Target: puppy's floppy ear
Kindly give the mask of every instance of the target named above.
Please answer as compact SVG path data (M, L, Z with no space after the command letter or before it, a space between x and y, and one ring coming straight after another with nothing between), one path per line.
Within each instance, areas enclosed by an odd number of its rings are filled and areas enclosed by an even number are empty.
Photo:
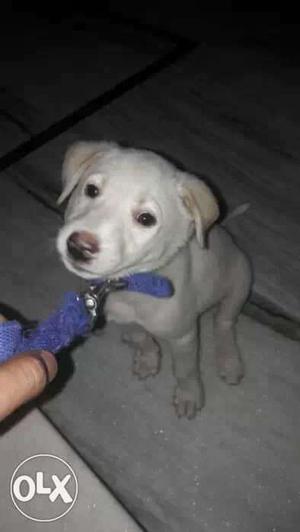
M98 142L78 141L70 146L66 152L63 164L62 173L63 190L57 201L60 205L71 193L77 184L85 170L95 156L101 156L115 146L115 144L108 142Z
M178 184L178 192L184 206L188 214L194 222L196 234L199 243L203 248L205 244L205 232L217 219L219 215L219 209L217 201L212 192L205 182L192 175L182 172L180 174L180 180Z

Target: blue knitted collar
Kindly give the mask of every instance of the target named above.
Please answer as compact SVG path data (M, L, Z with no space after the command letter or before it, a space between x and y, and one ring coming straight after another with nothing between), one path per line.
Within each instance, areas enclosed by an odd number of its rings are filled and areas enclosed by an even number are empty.
M146 294L158 298L167 298L173 296L174 290L172 283L165 277L149 272L144 273L138 273L115 279L96 279L91 283L90 283L88 291L83 294L85 305L91 317L91 320L93 324L100 320L104 313L105 302L108 295L112 292L122 290L126 290Z
M110 280L96 279L91 285L96 285L98 289L107 284L111 287L112 290L125 289L125 290L137 292L160 298L171 297L175 291L170 280L160 275L150 272L143 273L137 273L119 278Z

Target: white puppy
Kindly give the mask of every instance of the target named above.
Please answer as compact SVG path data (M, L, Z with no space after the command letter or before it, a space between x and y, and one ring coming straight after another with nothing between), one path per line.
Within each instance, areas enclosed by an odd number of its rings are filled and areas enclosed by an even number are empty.
M67 269L86 279L113 278L138 272L156 272L172 280L175 291L172 297L163 299L128 291L121 291L110 294L105 307L107 319L122 323L137 323L139 330L126 337L126 341L135 347L134 372L143 378L158 372L160 365L160 341L170 346L176 383L174 402L177 414L191 418L203 405L204 397L198 362L198 316L212 306L218 305L215 320L216 357L219 374L228 383L237 384L243 375L242 363L234 336L234 324L249 292L251 281L250 267L246 257L234 243L225 229L219 226L211 227L219 216L217 201L208 186L201 180L176 168L172 163L149 151L124 148L114 143L100 142L78 142L68 150L63 167L63 189L59 203L71 196L66 210L65 224L59 233L57 241L58 250Z

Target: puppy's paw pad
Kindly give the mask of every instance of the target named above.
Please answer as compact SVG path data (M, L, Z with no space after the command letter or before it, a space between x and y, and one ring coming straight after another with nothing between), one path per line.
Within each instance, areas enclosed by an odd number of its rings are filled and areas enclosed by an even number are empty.
M243 364L241 360L234 357L235 358L228 357L230 358L224 358L218 361L218 373L221 379L225 381L228 385L234 385L239 384L242 379L244 375L244 371Z
M149 351L145 352L139 349L137 349L134 356L133 360L133 364L132 371L136 375L141 379L146 379L147 377L154 376L159 372L160 368L160 355L158 351Z
M134 348L140 343L138 335L136 333L124 332L121 337L122 342L129 346L129 347Z
M179 418L184 417L191 419L195 417L198 410L200 410L204 405L204 396L202 386L198 382L192 381L182 386L177 386L175 390L173 401L176 413Z
M126 344L129 344L129 346L132 342L132 337L130 333L126 332L124 332L121 336L121 341Z

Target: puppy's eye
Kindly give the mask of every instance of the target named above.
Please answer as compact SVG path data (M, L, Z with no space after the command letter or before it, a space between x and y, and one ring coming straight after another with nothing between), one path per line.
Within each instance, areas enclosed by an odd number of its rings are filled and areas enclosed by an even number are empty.
M100 190L99 189L96 185L92 184L87 184L84 190L85 195L91 198L95 198L96 197L100 194Z
M157 221L155 217L151 213L147 212L143 212L143 213L137 215L136 217L136 221L140 224L146 227L149 227L155 225Z

